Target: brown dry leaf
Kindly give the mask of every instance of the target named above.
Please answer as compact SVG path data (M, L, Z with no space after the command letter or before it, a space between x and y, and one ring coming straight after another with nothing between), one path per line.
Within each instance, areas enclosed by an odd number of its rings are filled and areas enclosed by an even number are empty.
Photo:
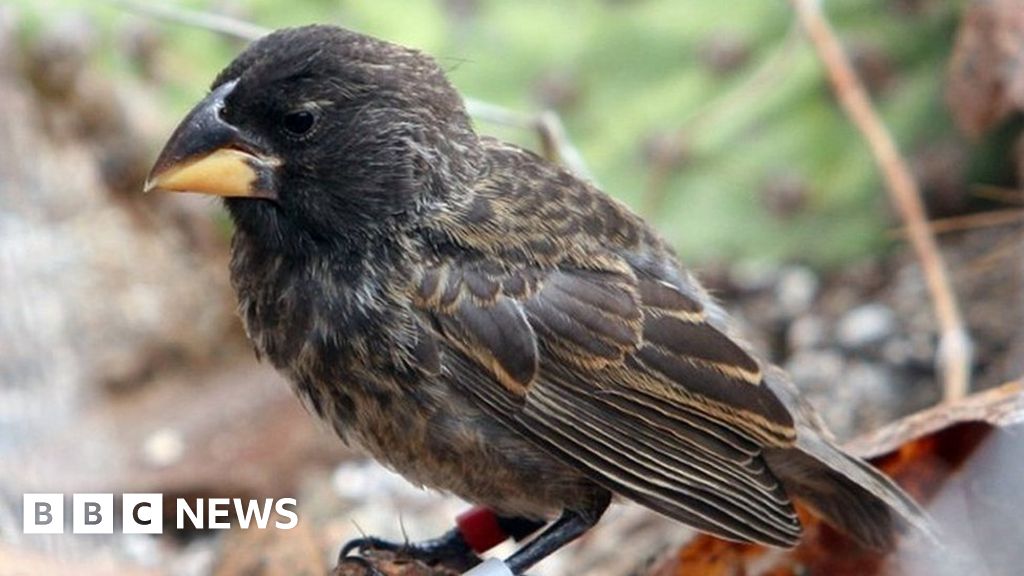
M977 394L951 405L942 405L906 418L852 442L847 447L885 471L927 508L943 534L941 548L912 535L903 537L896 551L888 555L861 549L805 510L799 510L806 532L800 544L790 551L732 543L701 535L682 546L677 553L649 572L661 576L796 576L817 575L842 576L968 574L1015 574L1024 560L1024 496L1018 482L1024 475L1024 387L1018 382Z
M744 556L758 554L758 550L751 546L740 545L713 538L700 536L695 542L693 546L688 546L681 550L679 556L679 563L692 573L710 576L745 576L746 572L743 560Z
M1024 74L1020 68L1024 52L1024 3L1019 0L975 0L964 10L948 72L946 98L956 123L968 135L977 137L995 126L1014 110L1024 109Z

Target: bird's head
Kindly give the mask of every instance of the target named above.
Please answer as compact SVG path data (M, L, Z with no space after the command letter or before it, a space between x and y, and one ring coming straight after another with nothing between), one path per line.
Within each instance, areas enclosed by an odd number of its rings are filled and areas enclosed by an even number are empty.
M146 190L188 191L222 196L238 228L251 237L282 248L372 240L373 234L390 232L444 203L473 177L476 140L460 98L433 59L418 52L336 27L311 26L278 31L253 43L216 77L210 93L183 119L158 158L146 184Z

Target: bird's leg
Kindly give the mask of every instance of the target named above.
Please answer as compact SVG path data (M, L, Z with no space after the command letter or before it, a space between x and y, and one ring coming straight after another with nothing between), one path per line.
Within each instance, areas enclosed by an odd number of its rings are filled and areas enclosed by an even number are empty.
M524 539L544 526L545 522L526 518L498 516L486 508L476 508L459 516L456 527L437 538L415 543L397 543L370 536L360 538L349 541L342 548L339 555L340 564L354 551L383 550L432 565L440 565L462 571L468 570L482 561L477 554L483 552L510 537L518 541Z
M506 560L506 564L513 574L520 575L540 561L583 534L597 523L609 506L611 497L609 493L606 494L590 508L582 511L570 510L565 510L559 518L542 533L512 555Z

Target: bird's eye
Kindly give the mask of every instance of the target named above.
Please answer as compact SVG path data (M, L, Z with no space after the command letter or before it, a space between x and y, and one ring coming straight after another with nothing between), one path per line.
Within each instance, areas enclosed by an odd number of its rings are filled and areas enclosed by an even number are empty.
M301 136L306 134L311 131L316 122L316 115L313 111L306 109L301 109L287 113L283 119L283 126L286 131L294 136Z

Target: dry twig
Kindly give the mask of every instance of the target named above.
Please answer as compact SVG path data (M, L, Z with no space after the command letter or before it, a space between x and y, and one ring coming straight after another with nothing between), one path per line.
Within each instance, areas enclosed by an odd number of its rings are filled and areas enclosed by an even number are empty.
M819 0L789 0L825 68L842 107L866 140L887 184L890 195L906 225L910 241L921 264L940 327L940 338L937 362L943 377L945 401L949 402L965 396L969 389L972 358L972 345L935 238L928 225L919 189L887 128L880 118L832 28L822 11Z
M539 137L543 155L550 160L561 163L577 175L596 184L596 180L586 164L582 155L569 139L563 123L557 113L547 110L534 114L525 114L494 104L468 97L464 98L467 110L470 115L480 120L496 124L535 131Z
M1017 188L1008 188L989 185L980 184L972 186L971 191L972 195L981 198L1009 204L1024 204L1024 190Z
M581 154L569 139L561 119L558 114L550 110L532 114L521 113L490 103L467 97L465 101L468 114L484 121L533 131L538 134L543 154L550 160L561 163L580 177L596 183ZM135 13L212 31L230 37L251 41L270 33L269 29L230 17L180 7L133 0L105 0L113 5Z
M937 219L929 221L929 227L934 234L942 234L982 228L1002 226L1024 222L1024 209L1004 209L981 212L946 218ZM894 231L896 236L906 236L909 232L905 226Z
M1011 266L1018 266L1019 258L1019 253L1022 237L1011 235L1003 239L993 247L989 249L980 257L969 262L964 271L969 275L982 273L996 266L1000 266L1003 260L1008 260Z
M271 30L237 19L226 16L194 10L186 9L178 6L138 0L106 0L108 3L134 13L211 31L227 36L243 40L252 41L270 32Z

